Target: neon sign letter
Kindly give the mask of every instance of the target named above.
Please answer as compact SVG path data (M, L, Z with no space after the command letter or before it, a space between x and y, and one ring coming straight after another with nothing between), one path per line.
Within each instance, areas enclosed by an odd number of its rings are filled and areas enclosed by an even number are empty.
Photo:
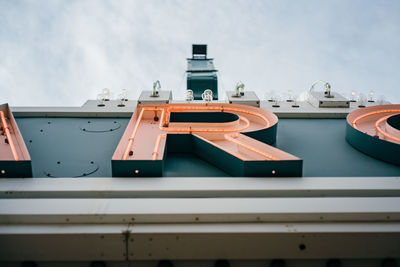
M164 162L167 150L185 149L193 153L233 176L302 176L302 160L270 145L276 141L277 118L273 113L257 108L249 106L226 104L154 104L138 105L136 110L112 158L112 168L113 176L162 176Z

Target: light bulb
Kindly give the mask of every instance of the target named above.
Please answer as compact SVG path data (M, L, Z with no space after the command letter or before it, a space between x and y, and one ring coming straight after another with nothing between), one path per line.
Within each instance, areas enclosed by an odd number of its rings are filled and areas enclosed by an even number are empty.
M373 103L371 102L375 102L374 98L375 92L374 91L370 91L368 94L368 102Z
M286 100L288 102L294 102L293 90L292 92L292 90L288 90L286 94L287 95Z
M124 101L127 101L127 89L122 89L122 90L118 95L119 104L116 106L120 107L124 107L125 106Z
M295 108L299 108L298 100L297 102L298 96L296 95L291 96L293 97L292 100L293 98L292 107Z
M125 98L124 97L123 93L121 93L118 95L119 103L117 106L120 107L124 107L125 106L124 101Z
M331 95L331 87L330 83L322 80L317 80L319 81L314 82L311 86L309 90L309 92L313 92L314 91L314 87L318 84L322 84L325 88L325 89L324 93L325 97L329 98L333 98L333 95Z
M106 88L105 87L102 91L104 101L109 101L110 99L110 89Z
M386 100L385 102L385 96L384 95L380 95L378 99L378 104L381 105L385 104Z
M211 90L210 89L206 89L203 93L202 95L202 99L207 102L209 102L213 100L213 94Z
M186 101L190 102L194 100L194 97L193 90L189 89L186 91Z
M278 95L274 96L273 100L273 104L272 107L276 108L280 107L280 104L279 103L281 99L281 97L278 93Z
M358 103L359 103L358 107L360 108L364 108L366 105L366 96L362 93L360 93L358 99Z
M235 94L232 96L237 97L244 96L244 89L245 85L240 81L236 84L235 89Z
M267 98L268 102L274 102L274 101L276 97L276 95L274 91L272 90L271 91L267 91L266 93L267 94L266 96L266 100Z
M101 107L105 106L104 101L104 94L100 93L102 94L98 94L97 97L97 106Z
M350 102L356 102L357 92L355 91L351 91L350 96Z
M128 90L126 89L122 89L121 93L120 94L120 95L122 99L122 101L128 101Z
M154 97L158 97L159 95L159 90L161 89L161 85L159 80L155 81L153 84L153 88L151 96Z
M331 87L330 83L326 82L325 85L325 93L324 91L325 97L330 98L334 98L334 95L331 94Z

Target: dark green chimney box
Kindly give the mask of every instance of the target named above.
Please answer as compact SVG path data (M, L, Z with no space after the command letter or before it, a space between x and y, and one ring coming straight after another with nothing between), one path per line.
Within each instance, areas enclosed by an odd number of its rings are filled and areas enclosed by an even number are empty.
M213 99L218 100L218 86L217 71L214 66L212 58L207 58L207 45L203 44L192 44L192 58L187 59L188 63L187 74L187 89L191 89L193 91L195 100L200 100L203 98L201 96L205 89L210 89L213 93Z

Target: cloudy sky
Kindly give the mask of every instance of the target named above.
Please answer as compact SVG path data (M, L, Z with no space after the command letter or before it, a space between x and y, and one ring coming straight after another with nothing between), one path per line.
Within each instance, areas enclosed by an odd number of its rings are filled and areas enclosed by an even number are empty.
M247 90L255 90L261 98L269 91L284 93L289 90L299 93L308 89L313 81L321 79L331 82L333 90L345 93L353 91L368 93L371 89L391 102L400 103L400 0L375 1L337 0L319 1L315 0L215 1L167 1L157 0L153 1L47 0L0 0L0 103L7 102L14 106L38 105L71 106L80 106L88 99L94 99L102 88L110 88L116 95L123 88L128 88L130 98L137 98L141 90L150 90L153 81L160 80L163 89L173 90L174 98L182 98L185 90L184 73L186 66L186 58L191 56L191 43L208 43L209 56L215 58L215 64L220 73L219 80L220 96L227 90L232 90L238 80L244 82Z

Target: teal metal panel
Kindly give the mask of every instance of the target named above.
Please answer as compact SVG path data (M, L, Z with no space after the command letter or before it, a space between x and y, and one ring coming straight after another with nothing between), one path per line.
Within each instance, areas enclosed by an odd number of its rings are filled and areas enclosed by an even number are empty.
M226 152L199 138L193 135L194 152L197 156L208 162L213 165L221 169L225 172L233 176L244 176L244 165L243 161Z
M279 131L277 137L276 147L303 159L303 176L312 177L349 177L390 176L400 176L400 167L369 156L356 149L347 142L345 138L346 134L346 119L279 119Z
M16 120L31 157L33 177L111 177L111 158L130 118L17 118Z
M193 153L168 153L165 164L163 173L165 177L215 177L232 177L228 173L219 168L205 160L199 157Z
M302 177L302 172L303 160L281 160L279 161L244 161L244 171L243 176L246 177Z
M112 160L112 176L115 177L159 177L163 176L164 160L124 160L126 161L120 160Z
M166 147L165 151L169 154L174 153L192 153L194 148L193 147L193 136L190 134L167 134L166 143Z
M193 92L195 101L196 100L201 100L202 98L201 96L204 91L204 90L209 89L213 92L213 99L218 100L218 83L216 74L204 74L201 76L195 75L197 76L192 76L188 73L187 82L187 89L191 89Z
M111 177L111 158L126 127L129 118L16 118L20 130L29 151L32 161L33 177L45 177L46 166L56 166L58 161L66 163L63 172L58 172L64 177L70 177L80 173L67 166L72 166L77 162L89 170L92 161L100 168L86 177ZM276 147L303 159L303 176L316 177L386 176L400 176L400 167L374 158L359 151L346 142L346 121L342 119L279 119L279 130L276 141ZM191 146L190 137L180 136L176 138L172 135L167 138L167 142L177 142L177 145L167 147L167 151L164 172L164 176L207 176L218 177L229 176L229 174L217 168L213 165L195 155ZM117 130L94 133L82 131L81 127L86 124L88 119L94 122L99 122L97 129L94 125L87 129L91 131L100 129L100 125L107 126L117 121L121 125Z
M346 127L346 140L355 148L364 153L373 157L393 164L400 165L400 144L398 144L384 140L374 137L355 129L351 125L347 124Z
M271 145L275 144L277 135L277 131L278 123L276 123L276 124L266 129L256 130L258 131L247 132L241 133L247 136L255 139L264 143Z
M24 161L18 160L20 161L0 161L0 178L25 178L32 177L32 172L31 161Z

